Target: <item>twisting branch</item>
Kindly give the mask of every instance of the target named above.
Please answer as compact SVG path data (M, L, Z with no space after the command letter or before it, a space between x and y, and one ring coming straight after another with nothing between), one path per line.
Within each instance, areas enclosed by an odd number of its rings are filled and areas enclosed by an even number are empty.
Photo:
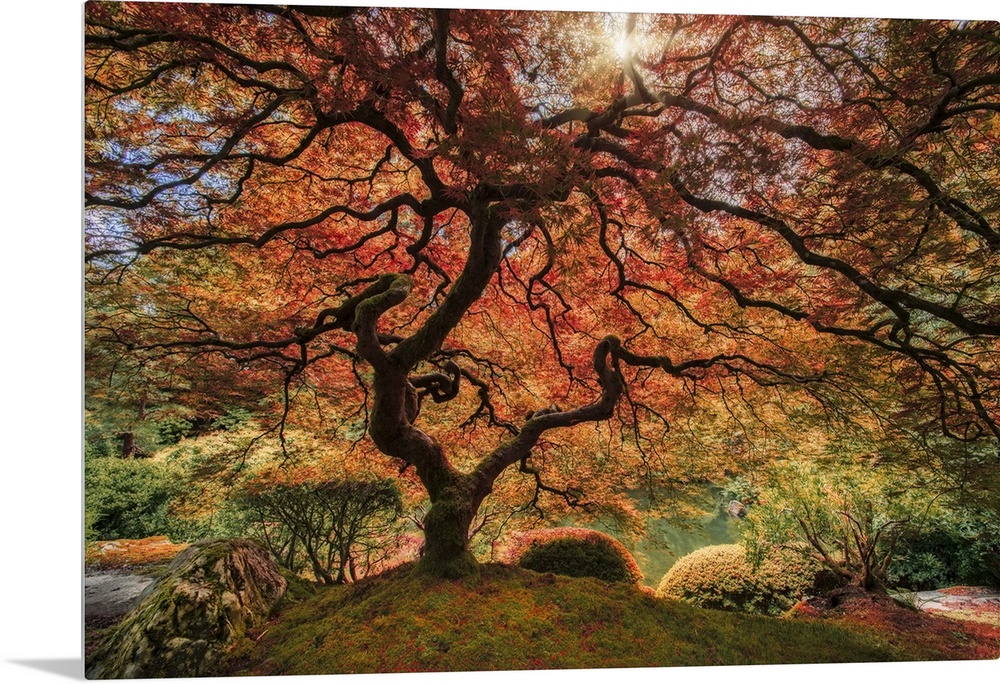
M371 287L366 289L353 304L353 308L341 313L354 318L351 327L357 338L357 349L359 354L375 368L376 372L385 372L389 365L389 360L380 342L377 327L378 320L384 313L404 300L412 288L412 281L407 275L385 275Z
M448 361L444 367L444 372L433 372L417 376L411 376L409 382L417 391L418 399L421 400L429 394L435 403L443 403L455 398L459 391L461 371L458 365L452 361Z
M449 94L448 102L443 117L443 124L445 132L451 135L458 132L457 114L464 95L464 90L452 73L447 64L447 46L450 23L450 11L446 9L438 9L434 11L435 25L434 38L435 52L435 76L446 88Z
M539 470L528 464L529 455L519 461L519 472L532 476L534 483L534 493L532 498L524 508L538 508L541 491L558 496L564 500L569 507L585 510L590 509L593 503L582 500L583 492L577 488L569 487L562 489L549 485L545 483Z
M543 433L552 429L569 427L586 422L595 422L608 419L613 415L614 408L623 391L623 383L612 350L621 345L617 337L607 336L596 345L593 357L593 367L601 386L601 394L594 402L574 409L563 411L553 407L547 410L537 411L521 426L517 435L507 440L479 463L474 474L482 487L488 488L504 469L527 458Z

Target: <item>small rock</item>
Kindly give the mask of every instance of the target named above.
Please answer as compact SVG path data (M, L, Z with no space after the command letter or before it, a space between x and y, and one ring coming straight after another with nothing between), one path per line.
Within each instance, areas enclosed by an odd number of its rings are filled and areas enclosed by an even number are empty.
M747 511L746 506L741 502L737 500L731 500L726 507L727 512L732 518L741 519L746 515Z

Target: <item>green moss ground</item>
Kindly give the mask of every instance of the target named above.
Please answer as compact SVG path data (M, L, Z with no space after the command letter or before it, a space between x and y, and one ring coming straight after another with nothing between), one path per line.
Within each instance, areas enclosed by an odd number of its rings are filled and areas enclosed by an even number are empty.
M544 574L498 565L487 565L478 579L465 582L445 581L411 575L406 568L348 587L324 588L287 606L273 622L236 646L220 664L216 674L259 675L621 667L648 667L747 664L859 662L937 659L948 656L893 645L874 630L852 629L808 619L778 619L700 609L681 602L662 599L634 586Z

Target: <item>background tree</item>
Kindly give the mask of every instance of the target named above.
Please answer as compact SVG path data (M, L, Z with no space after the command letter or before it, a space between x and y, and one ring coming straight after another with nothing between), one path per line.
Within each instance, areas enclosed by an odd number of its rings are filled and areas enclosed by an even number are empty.
M275 435L307 413L363 426L371 441L358 458L391 458L430 495L421 568L452 577L475 569L467 538L477 511L503 472L516 468L529 488L577 505L611 462L652 486L681 476L662 449L667 428L679 425L695 438L720 415L752 448L733 449L727 460L744 467L772 429L788 433L786 416L866 414L882 426L906 410L917 430L990 451L980 477L997 472L997 289L1000 42L995 24L828 19L579 14L406 9L89 3L86 22L87 291L123 304L89 320L88 339L132 356L216 365L217 377L250 375L276 388ZM885 384L905 389L890 396L893 413L872 399Z
M294 572L306 565L312 570L317 582L328 584L352 582L363 577L384 562L398 549L401 530L402 502L399 490L391 481L347 479L338 481L324 481L308 471L277 477L259 477L247 484L243 492L236 497L236 505L248 514L250 535L261 540L280 563Z
M778 548L783 553L798 553L823 566L843 583L850 583L868 591L884 592L888 587L887 576L902 536L921 529L936 510L934 501L897 481L891 483L883 474L863 473L845 467L833 472L823 472L812 464L786 463L771 470L768 485L760 492L761 503L750 508L745 533L751 557L759 561Z

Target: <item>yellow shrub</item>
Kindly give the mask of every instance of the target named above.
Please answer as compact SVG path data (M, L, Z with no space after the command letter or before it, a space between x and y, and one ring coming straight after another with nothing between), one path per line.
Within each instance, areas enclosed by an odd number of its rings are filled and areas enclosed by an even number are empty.
M819 564L791 551L775 551L763 559L757 567L748 560L743 545L731 544L705 547L679 559L666 574L659 585L658 591L664 597L678 599L706 608L773 615L781 614L790 608L813 587L817 574L821 569Z

